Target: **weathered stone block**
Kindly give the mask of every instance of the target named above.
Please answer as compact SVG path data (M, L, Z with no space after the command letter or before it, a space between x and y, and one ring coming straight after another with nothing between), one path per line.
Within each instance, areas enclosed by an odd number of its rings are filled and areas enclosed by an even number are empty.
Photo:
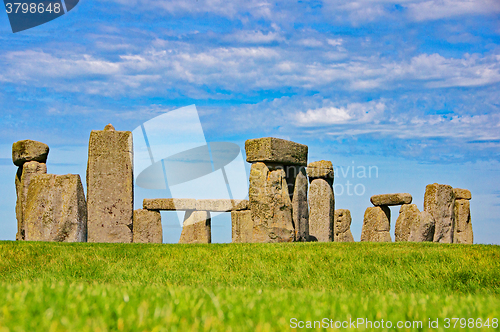
M376 206L367 208L364 215L364 219L362 228L361 241L378 242L391 242L390 229L390 209L386 206Z
M220 199L201 199L196 201L196 210L203 211L225 212L232 211L243 210L247 210L249 202L248 200L242 200Z
M334 224L334 242L354 242L354 240L350 228L352 221L350 211L346 209L339 209L335 211Z
M92 131L90 136L87 175L88 221L88 242L116 242L128 243L132 242L133 198L133 156L132 133L128 131L116 131L108 125L106 130L100 131Z
M239 211L231 211L232 233L232 243L253 243L252 235L253 237L253 224L250 210L243 210Z
M163 234L161 220L161 215L159 211L154 211L148 210L140 209L134 211L133 222L133 243L163 243Z
M471 198L471 193L469 190L465 189L453 188L453 192L456 200L463 199L470 200Z
M49 152L49 148L46 144L39 142L31 140L23 140L14 143L12 149L12 155L13 163L17 166L22 166L25 162L34 161L41 163L45 163Z
M455 200L452 186L434 183L427 185L424 198L424 210L431 214L435 221L434 242L449 243L453 243L454 228L455 220L454 210Z
M304 166L307 164L308 146L286 140L269 137L266 138L252 139L246 141L245 145L246 154L248 163L257 162L267 162L276 163L284 165L300 165Z
M184 210L196 210L196 199L179 199L170 198L166 199L143 199L143 208L149 210L163 210L167 211Z
M295 231L295 241L300 242L305 242L309 241L309 222L308 191L308 180L304 170L302 169L299 174L298 173L295 180L294 191L292 201L292 217L294 225Z
M412 226L408 240L410 242L432 242L434 237L435 221L431 214L425 211L420 212L416 221Z
M211 224L210 213L207 211L186 211L183 226L179 243L211 243Z
M395 242L405 241L404 242L408 241L412 227L418 223L418 219L420 214L418 207L414 204L403 204L400 209L398 218L397 219L395 227Z
M408 193L396 193L392 194L387 194L375 195L370 198L370 200L374 206L393 206L397 205L410 204L412 201L412 196Z
M454 243L473 244L473 233L470 212L470 201L466 199L459 199L455 201L455 205L454 209L455 213L455 219L456 221L455 226Z
M309 235L310 241L327 242L331 242L334 240L333 229L335 207L335 200L332 186L325 179L319 178L313 180L310 185L309 194L309 203L310 207L309 214Z
M308 164L307 169L307 175L310 179L319 178L323 178L334 179L334 173L333 166L331 161L327 161L323 160L321 161L313 162Z
M65 175L41 174L33 177L30 182L24 211L25 235L26 240L31 241L83 242L87 241L87 212L83 187L81 181L80 176L71 174Z
M249 197L249 204L252 216L253 224L253 242L261 243L274 242L293 242L295 233L292 220L292 204L288 190L285 173L283 169L278 169L272 172L264 163L259 162L252 164L250 174Z

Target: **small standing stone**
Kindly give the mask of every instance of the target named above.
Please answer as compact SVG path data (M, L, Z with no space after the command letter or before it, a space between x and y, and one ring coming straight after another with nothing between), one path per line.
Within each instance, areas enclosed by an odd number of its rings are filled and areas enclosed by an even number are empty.
M327 242L331 242L334 240L333 233L333 229L335 206L334 196L332 186L324 179L318 178L311 181L309 192L309 202L310 206L309 215L309 235L310 241Z
M210 213L207 211L186 211L183 226L179 243L211 243L211 224Z
M416 204L403 204L400 209L398 218L397 219L395 227L395 241L397 242L404 241L408 241L412 227L418 222L420 212Z
M253 228L253 224L250 210L242 210L240 211L231 211L232 233L232 243L251 243L252 241Z
M309 239L309 218L308 195L307 197L308 189L308 180L304 169L301 169L297 175L295 181L294 191L292 201L293 220L295 229L295 238L297 242L307 242Z
M334 242L355 242L351 232L350 227L352 221L350 211L346 209L339 209L335 211L334 226Z
M455 202L455 198L452 186L434 183L427 185L424 198L424 210L431 214L435 221L434 242L447 243L453 243L454 228L455 220L454 210Z
M470 208L470 201L466 199L459 199L455 201L455 220L456 218L454 243L473 244L473 233L471 221Z
M390 229L390 209L386 206L376 206L367 208L365 212L363 224L361 237L361 241L378 242L391 242Z
M408 240L410 242L432 242L434 237L435 221L432 215L429 212L424 211L420 212L416 221L412 226Z
M140 209L134 211L133 228L133 243L163 243L163 234L161 220L161 215L159 211L156 211Z
M23 140L14 143L12 149L12 157L13 161L16 166L21 167L25 162L34 161L41 163L46 163L47 158L49 151L49 147L45 144L37 141L29 140Z

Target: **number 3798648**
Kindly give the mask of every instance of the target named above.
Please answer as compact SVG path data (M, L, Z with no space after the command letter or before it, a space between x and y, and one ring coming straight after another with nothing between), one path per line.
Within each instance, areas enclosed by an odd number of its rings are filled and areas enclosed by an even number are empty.
M33 14L37 13L41 14L46 12L51 13L55 13L57 14L61 12L61 3L53 3L49 2L46 6L44 3L6 3L6 10L7 14L15 13L16 14L21 13L25 14L29 13Z

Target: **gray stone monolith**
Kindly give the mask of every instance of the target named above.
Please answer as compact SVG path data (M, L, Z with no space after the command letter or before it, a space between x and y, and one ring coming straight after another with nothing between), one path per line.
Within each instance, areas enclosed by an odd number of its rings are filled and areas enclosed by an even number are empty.
M334 242L355 242L351 232L350 227L352 221L350 211L346 209L339 209L335 211L334 224Z
M309 237L310 241L327 242L331 242L334 240L333 231L335 204L333 189L326 179L320 178L312 179L309 189Z
M249 243L253 242L253 225L252 218L250 210L241 210L239 211L231 211L232 235L232 243Z
M28 241L84 242L87 240L87 212L84 192L80 177L79 175L72 174L64 175L40 174L33 177L30 182L24 210L25 238Z
M413 225L417 223L419 218L420 212L416 204L403 204L400 208L399 215L396 222L395 229L395 242L399 242L403 241L404 242L408 241L410 234Z
M161 215L159 211L140 209L134 210L133 221L133 243L163 243L163 234L161 220Z
M454 243L473 244L473 233L471 220L470 209L470 201L467 199L457 199L455 202L454 213L455 211L455 226ZM459 197L464 197L463 195Z
M434 237L435 221L432 215L429 212L423 211L419 213L415 223L412 225L408 239L409 242L432 242Z
M392 242L390 234L390 209L386 206L376 206L367 208L364 215L364 219L362 228L361 241L378 242Z
M207 211L186 211L184 219L183 226L179 243L211 243L211 224L210 213Z
M132 242L133 214L133 156L132 133L128 131L116 131L109 125L102 131L92 131L90 136L87 175L88 232L88 242L97 242L128 243Z
M308 181L305 169L301 168L296 176L292 202L293 221L295 230L295 241L300 242L305 242L309 241L309 218L308 195Z
M455 220L454 208L455 204L455 198L452 186L434 183L427 185L424 198L424 211L429 212L435 220L434 242L447 243L453 243L454 228Z

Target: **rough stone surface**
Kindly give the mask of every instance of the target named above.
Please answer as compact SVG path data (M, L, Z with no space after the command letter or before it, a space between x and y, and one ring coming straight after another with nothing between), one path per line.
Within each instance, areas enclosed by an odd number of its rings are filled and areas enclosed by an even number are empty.
M161 220L161 215L159 211L153 211L141 209L134 211L133 222L133 243L163 243L163 234Z
M196 199L179 199L170 198L166 199L143 199L143 208L150 210L164 210L168 211L183 210L196 210Z
M395 242L405 241L404 242L408 241L412 227L417 223L419 218L420 212L416 204L403 204L400 209L398 218L397 219L395 227Z
M471 193L469 190L465 189L453 188L453 192L456 200L461 199L470 200L471 198Z
M454 228L455 220L454 211L455 199L452 186L447 185L443 185L435 183L427 185L424 198L424 210L431 214L435 221L434 242L447 243L453 243Z
M361 241L378 242L391 242L390 229L390 209L386 206L376 206L367 208L364 215L364 219L362 228Z
M352 221L350 211L346 209L339 209L335 211L334 224L334 242L355 242L351 232L350 227Z
M304 169L296 176L293 195L292 202L292 217L294 225L295 231L295 240L298 242L305 242L309 241L309 218L308 195L307 197L308 189L308 180Z
M333 180L334 176L334 172L332 162L323 160L321 161L313 162L308 164L307 169L307 175L310 179L317 178L328 178Z
M455 205L454 209L455 213L455 228L454 243L473 244L473 233L471 220L470 209L470 201L467 199L459 199L455 201Z
M31 180L35 175L47 173L47 167L45 163L41 163L34 161L30 161L23 164L21 168L20 166L16 175L16 191L17 195L16 210L16 216L18 224L18 230L16 236L16 240L25 240L25 231L24 220L23 216L25 203L27 199L28 189Z
M249 202L248 200L242 200L220 199L201 199L196 201L196 210L203 211L226 212L230 211L247 210Z
M288 190L285 172L282 168L271 172L265 163L258 162L252 164L250 174L249 197L249 204L251 212L253 224L253 242L261 243L274 242L293 242L295 233L292 220L292 204Z
M25 239L29 241L85 242L87 239L87 212L83 187L81 181L80 176L71 174L65 175L41 174L32 178L30 182L28 192L24 213L25 231Z
M432 242L434 237L435 221L431 214L425 211L420 212L416 221L413 225L411 229L408 241L413 242Z
M245 149L248 163L257 162L267 162L278 163L284 165L300 165L305 166L307 163L308 147L305 145L281 139L269 137L264 138L252 139L245 141Z
M179 243L211 243L211 224L210 213L207 211L186 211L181 235Z
M309 203L310 207L309 214L309 235L310 241L327 242L331 242L334 240L333 231L335 204L333 189L331 185L324 179L318 178L320 179L315 179L311 182L309 192Z
M49 152L49 148L46 144L39 142L31 140L23 140L14 143L12 149L12 155L13 163L17 166L22 166L26 162L32 161L36 161L41 163L45 163Z
M126 131L102 130L104 131L92 131L90 136L87 175L88 219L88 242L97 242L128 243L132 242L133 198L133 157L132 132Z
M253 224L250 210L243 210L239 211L231 211L232 233L232 243L251 243L253 234Z
M370 198L370 200L374 206L391 206L407 204L411 204L412 200L412 196L408 193L396 193L392 194L387 194L375 195Z

